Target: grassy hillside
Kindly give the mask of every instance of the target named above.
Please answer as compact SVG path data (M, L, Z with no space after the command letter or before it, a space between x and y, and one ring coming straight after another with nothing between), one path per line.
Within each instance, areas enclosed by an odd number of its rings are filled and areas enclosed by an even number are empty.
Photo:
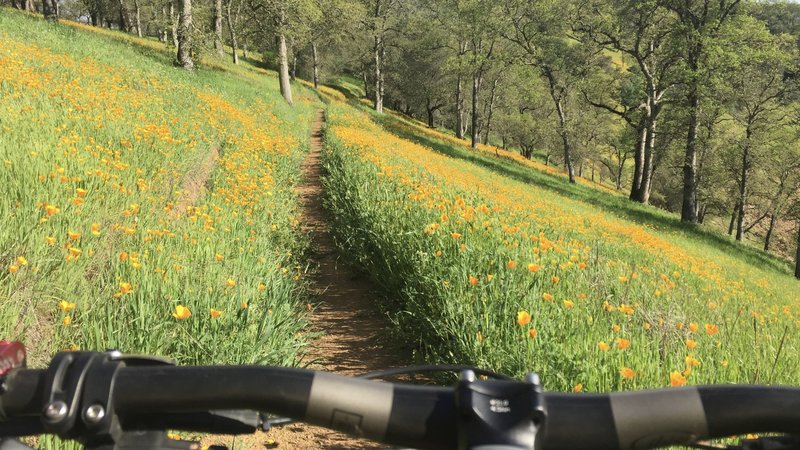
M380 116L335 104L329 113L328 155L330 204L339 221L340 241L359 257L367 271L390 292L402 293L388 306L407 340L422 349L427 358L442 361L475 364L518 375L532 369L542 372L548 389L600 391L639 387L724 382L799 383L797 362L800 291L783 263L729 243L715 234L686 229L665 213L629 203L618 196L583 185L571 186L558 174L547 173L489 149L473 152L456 140L393 116Z
M154 42L107 31L99 34L87 27L52 24L8 9L0 15L0 180L0 337L21 339L30 345L33 361L44 361L54 352L65 348L112 349L168 355L184 362L264 362L289 365L298 363L306 301L299 258L306 244L298 229L293 188L304 153L312 114L319 105L313 93L298 86L294 109L280 99L275 78L258 69L235 67L217 61L190 75L172 66L171 55Z

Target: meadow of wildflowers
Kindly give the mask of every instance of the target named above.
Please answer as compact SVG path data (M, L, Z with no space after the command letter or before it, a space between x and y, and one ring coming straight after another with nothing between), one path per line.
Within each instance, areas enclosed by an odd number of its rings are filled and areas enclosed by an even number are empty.
M0 241L0 336L25 340L35 365L62 349L117 349L170 356L184 363L250 363L297 364L304 341L306 297L301 259L306 243L299 230L294 190L306 146L311 117L318 105L316 97L301 89L294 109L284 104L273 85L274 78L239 68L232 72L211 69L188 75L172 67L169 57L145 52L134 37L126 45L73 27L48 23L13 12L0 14Z
M727 382L800 383L797 361L800 297L791 277L756 267L692 237L633 223L579 200L571 199L529 183L522 183L391 134L368 114L335 104L330 107L327 139L328 203L336 218L339 241L357 256L374 279L396 294L386 305L407 341L433 360L478 365L517 375L533 369L543 374L547 389L591 391ZM449 146L465 144L443 139Z

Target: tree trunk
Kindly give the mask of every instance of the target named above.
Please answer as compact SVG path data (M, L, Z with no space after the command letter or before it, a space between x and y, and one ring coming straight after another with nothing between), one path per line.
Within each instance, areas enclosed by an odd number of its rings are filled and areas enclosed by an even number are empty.
M576 183L574 169L571 158L571 144L568 133L566 113L563 107L563 92L557 89L555 78L550 68L544 67L543 70L549 84L551 97L554 101L559 121L558 132L562 139L563 146L565 167L569 178L569 182L573 184Z
M573 184L575 183L575 175L571 157L571 145L566 126L566 118L560 98L556 103L559 120L559 132L562 138L564 154L565 165L569 178L569 182Z
M472 93L471 132L471 148L476 149L479 138L479 111L478 109L479 93L482 77L481 71L477 71L473 74Z
M244 60L249 58L248 53L248 46L246 41L245 41L242 46L242 52Z
M173 45L176 49L179 47L178 32L178 24L179 20L176 20L175 15L175 0L170 0L169 5L169 14L171 26L171 36Z
M431 101L431 97L427 97L426 100L427 123L427 124L429 128L434 128L434 115L436 108L432 107Z
M752 128L749 123L746 130L745 142L743 148L742 162L739 187L739 204L741 205L737 222L736 231L736 240L740 242L743 238L744 230L744 219L746 208L747 208L748 182L750 167L750 142L752 134Z
M768 229L765 238L764 247L764 251L769 251L771 239L777 220L777 214L773 212L770 217L770 221Z
M130 15L129 11L124 2L124 0L118 0L119 10L119 15L120 29L121 31L130 32L131 26ZM51 0L55 2L58 0Z
M193 70L194 66L192 55L192 37L191 33L192 25L192 5L191 0L181 0L181 7L177 37L178 37L178 43L177 62L182 68L189 71Z
M690 87L690 91L688 97L688 105L690 112L686 148L684 157L683 176L683 199L681 217L681 221L693 224L697 224L697 186L696 182L697 152L698 120L700 105L700 97L697 85L697 81L694 81ZM695 69L697 64L693 64Z
M58 12L56 6L58 0L42 0L42 9L43 15L45 19L54 21L58 21Z
M651 191L651 185L653 173L654 149L655 142L656 124L654 119L650 118L646 121L648 123L645 149L644 156L644 163L642 168L641 183L636 200L644 204L648 204Z
M232 54L233 64L239 64L238 47L237 36L231 13L232 0L227 0L226 5L226 20L229 32L231 38Z
M137 32L137 36L141 38L143 36L141 22L141 10L139 0L134 0L135 16L136 28Z
M279 79L281 94L287 102L288 104L292 105L293 103L289 74L288 59L287 48L285 36L281 31L276 37L278 46Z
M223 17L222 0L214 0L213 22L214 42L214 49L220 57L224 57L223 36L223 22L222 24Z
M629 197L630 200L638 201L639 195L641 188L644 163L645 163L645 151L647 140L647 127L644 118L641 118L637 128L639 139L634 154L634 172L632 182L631 191Z
M456 124L455 129L456 137L460 139L464 138L465 131L464 122L464 104L462 82L462 77L460 73L457 77L456 104Z
M168 32L166 27L162 28L159 28L159 41L166 44L168 37ZM161 23L167 20L167 9L166 4L162 4L161 11L161 20L158 22Z
M800 280L800 220L798 220L797 246L796 255L796 260L795 277Z
M383 44L381 38L377 34L374 40L374 48L375 80L374 107L375 111L382 113L383 111L383 82L382 59L383 50L382 49Z
M493 114L494 106L496 98L496 91L498 84L499 78L494 80L490 94L490 99L488 107L484 137L484 144L488 146L491 130L491 126Z
M294 42L292 42L292 65L290 75L291 80L296 80L297 70L298 52L294 52Z
M319 89L319 63L317 47L316 42L312 42L311 46L312 48L313 70L313 81L314 89Z
M739 208L740 206L738 202L737 202L734 207L730 222L729 221L728 233L727 233L729 236L733 234L734 227L739 213Z

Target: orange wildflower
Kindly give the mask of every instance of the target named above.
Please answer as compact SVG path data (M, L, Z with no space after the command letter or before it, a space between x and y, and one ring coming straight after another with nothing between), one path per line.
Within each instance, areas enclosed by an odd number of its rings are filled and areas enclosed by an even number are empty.
M175 307L175 311L172 315L175 319L180 320L184 320L188 318L192 315L191 311L186 307L182 305L178 305Z
M542 297L543 297L543 300L550 302L554 300L554 296L552 294L548 293L544 293Z
M601 340L598 344L598 349L601 351L605 351L609 350L610 347L609 346L606 342L602 341Z
M533 263L529 263L527 267L528 271L532 273L536 273L540 271L541 270L541 266L537 264Z
M471 286L475 286L477 285L479 281L478 278L475 277L471 275L469 277L469 282Z
M718 333L719 331L718 327L716 325L710 324L705 324L705 329L706 333L710 335L714 335Z
M636 372L630 368L626 367L622 367L620 370L620 375L625 379L632 379L636 376Z
M524 310L520 310L517 314L517 321L518 325L523 326L527 325L531 322L531 317L530 313Z
M213 318L217 318L221 317L222 313L222 311L217 310L213 308L211 308L210 311L210 316Z
M620 350L624 350L630 347L630 341L627 339L622 338L618 338L616 341L617 348Z
M512 270L516 268L517 264L514 260L509 260L507 263L507 268Z
M76 306L76 304L74 303L69 302L65 300L61 300L58 305L59 309L60 309L64 312L69 312L73 310Z
M686 384L687 380L681 373L677 371L673 371L670 375L670 385L674 387L678 387L683 386Z

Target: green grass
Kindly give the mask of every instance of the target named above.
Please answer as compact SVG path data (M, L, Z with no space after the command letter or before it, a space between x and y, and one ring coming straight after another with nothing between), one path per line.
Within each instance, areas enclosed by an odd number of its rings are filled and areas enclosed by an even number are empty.
M5 8L0 16L0 158L5 168L0 174L0 336L22 339L29 345L33 366L46 362L54 352L67 348L104 350L110 348L168 356L184 363L245 363L298 364L307 340L305 309L307 298L302 257L308 243L298 227L294 189L306 147L312 114L320 105L314 93L295 84L295 107L288 107L279 95L275 75L247 64L238 66L207 58L193 74L174 67L172 52L159 42L110 31L65 24L54 24ZM198 177L198 168L216 150L220 156L196 198L188 196L189 178ZM222 314L214 318L212 308Z
M589 392L663 386L683 371L689 383L747 382L798 384L800 373L793 361L799 345L797 329L800 309L797 285L782 263L693 228L684 229L673 216L582 185L570 186L561 175L541 172L489 152L472 150L391 116L366 113L362 108L332 104L330 111L327 155L329 204L335 215L338 240L386 292L396 293L386 305L405 340L432 361L474 364L519 376L533 369L543 374L547 389L568 390L579 384ZM530 313L531 323L517 324L518 312ZM630 381L619 374L625 366L637 374ZM601 342L612 347L603 352Z

